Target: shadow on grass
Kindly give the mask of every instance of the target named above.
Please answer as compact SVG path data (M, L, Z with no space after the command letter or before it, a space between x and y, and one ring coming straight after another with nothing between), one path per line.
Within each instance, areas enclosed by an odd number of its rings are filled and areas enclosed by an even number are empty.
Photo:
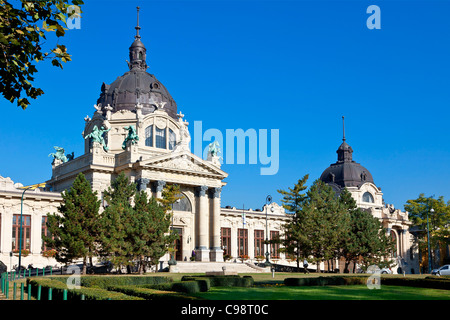
M369 289L363 285L313 287L290 287L282 285L275 285L267 284L265 285L249 288L240 288L218 287L211 288L209 292L197 294L196 296L210 300L450 300L450 292L446 290L393 286L383 286L379 289Z

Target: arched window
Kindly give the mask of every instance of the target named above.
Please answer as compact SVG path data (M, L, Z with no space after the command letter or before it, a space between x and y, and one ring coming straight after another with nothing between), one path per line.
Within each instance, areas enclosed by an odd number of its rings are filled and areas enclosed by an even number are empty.
M374 199L371 193L367 192L366 191L363 195L362 200L364 202L370 203L374 203Z
M153 125L149 125L145 130L145 146L149 146L152 147L153 145Z
M166 147L166 130L164 129L160 129L156 127L155 134L155 145L157 148L161 148L165 149Z
M170 129L169 130L169 150L173 150L175 148L176 142L176 136L174 131Z
M173 210L176 211L184 211L191 212L192 210L191 204L189 200L185 195L182 194L178 196L181 196L180 201L174 203L173 206Z

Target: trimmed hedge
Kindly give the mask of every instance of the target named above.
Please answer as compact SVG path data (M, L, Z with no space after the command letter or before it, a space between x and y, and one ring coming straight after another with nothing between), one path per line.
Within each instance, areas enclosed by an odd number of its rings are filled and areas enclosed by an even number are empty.
M201 276L183 276L181 280L182 282L185 281L198 280L196 281L202 280L206 280L205 284L204 284L207 288L220 286L227 287L252 287L254 284L254 279L250 276L246 276L242 277L233 275L231 276L206 276L199 275Z
M314 278L310 277L298 278L285 278L284 283L287 286L315 286L338 285L354 285L367 284L368 276L331 276L329 277L318 277ZM448 278L431 277L421 278L395 277L381 277L381 285L392 285L403 286L418 287L438 289L450 290L450 279Z
M353 285L366 284L367 278L369 278L365 276L351 277L337 277L331 276L329 277L320 277L312 278L314 277L294 278L285 278L283 283L287 286L316 286L337 285Z
M107 289L112 290L113 291L147 300L196 300L198 299L181 293L170 291L160 290L152 288L143 287L135 286L114 286Z
M398 277L398 278L394 277L390 278L381 278L381 284L388 285L395 285L402 286L417 287L428 288L439 289L450 290L450 279L441 278L437 277L427 277L423 279L417 278L402 278Z
M118 292L114 292L99 288L92 288L82 287L79 289L68 289L66 284L61 281L47 278L29 278L27 281L27 286L31 286L31 293L33 297L37 298L38 292L38 287L41 286L41 300L48 300L49 296L48 293L50 288L52 288L52 300L63 300L64 292L65 288L67 291L67 300L81 300L83 295L85 300L144 300L141 298Z
M80 276L81 282L81 286L86 287L96 287L106 289L111 286L117 286L134 285L138 286L143 285L155 285L163 283L168 283L173 281L172 278L167 277L155 276L124 275L106 276L97 276L83 275ZM69 276L56 276L52 277L45 277L53 280L57 280L66 283Z

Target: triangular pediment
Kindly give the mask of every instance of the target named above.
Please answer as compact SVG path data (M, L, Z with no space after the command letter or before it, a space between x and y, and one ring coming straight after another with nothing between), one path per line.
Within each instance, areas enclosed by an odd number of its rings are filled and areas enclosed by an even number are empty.
M152 158L140 161L140 166L146 168L151 168L164 171L169 171L182 172L196 175L214 177L220 179L227 178L228 174L208 161L204 160L189 152L185 151L183 152L174 152L153 157Z

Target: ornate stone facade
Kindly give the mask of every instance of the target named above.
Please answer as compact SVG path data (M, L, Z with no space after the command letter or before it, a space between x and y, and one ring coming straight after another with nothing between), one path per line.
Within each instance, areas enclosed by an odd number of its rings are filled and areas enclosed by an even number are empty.
M22 256L21 265L25 267L32 263L36 267L41 267L49 265L55 265L56 261L51 258L46 258L41 254L47 249L43 247L42 238L42 234L45 230L46 217L48 213L56 213L59 205L62 199L59 193L44 191L41 189L27 190L24 195L24 190L18 188L23 186L19 183L15 183L9 178L0 177L0 260L7 265L9 271L13 266L18 264L18 259L17 250L19 249L20 215L22 206L23 223L22 228ZM23 207L22 204L22 195L23 197Z

